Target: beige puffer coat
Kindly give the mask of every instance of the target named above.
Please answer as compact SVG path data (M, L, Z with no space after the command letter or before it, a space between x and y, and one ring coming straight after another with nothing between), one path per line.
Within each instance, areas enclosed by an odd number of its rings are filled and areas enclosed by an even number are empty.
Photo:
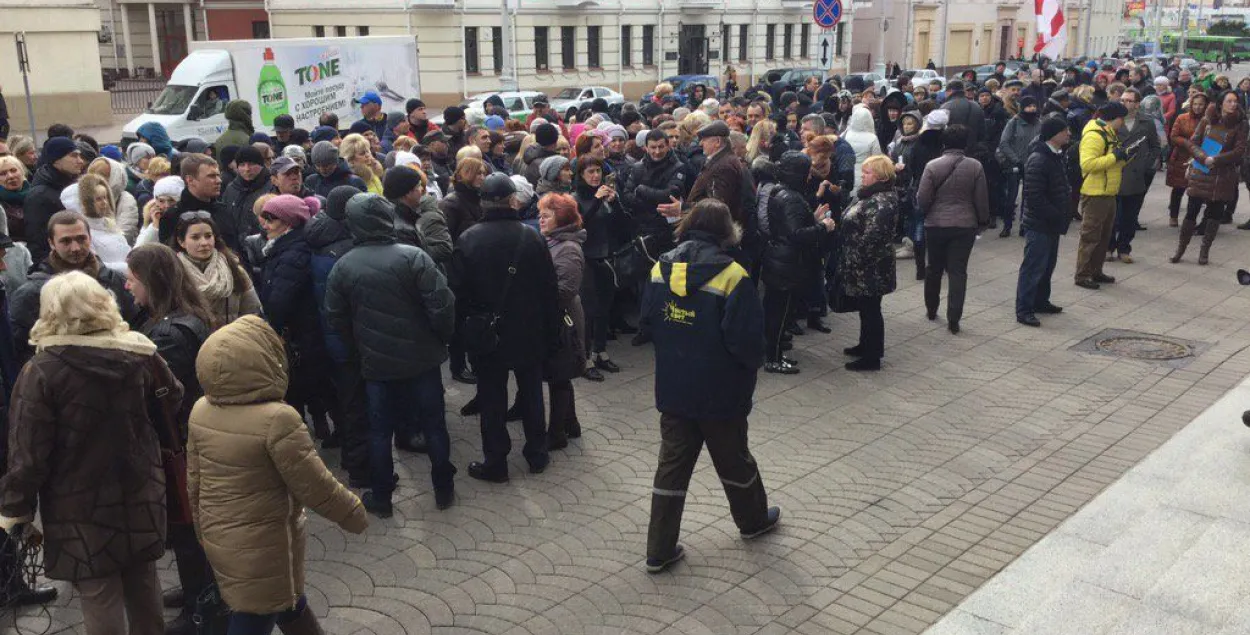
M292 608L304 589L305 505L354 534L362 532L368 524L361 501L334 478L321 460L300 416L282 400L289 383L282 340L261 318L245 315L211 335L200 350L195 369L205 395L197 402L190 416L188 448L188 488L198 535L216 575L223 599L233 610L264 615Z

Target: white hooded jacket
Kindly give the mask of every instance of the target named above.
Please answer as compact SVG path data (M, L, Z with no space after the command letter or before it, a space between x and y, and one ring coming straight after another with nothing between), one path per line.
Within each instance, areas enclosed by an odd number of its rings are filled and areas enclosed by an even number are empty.
M137 202L133 195L126 190L128 180L126 166L121 163L105 157L110 167L108 182L115 205L115 216L117 226L125 237L127 243L133 245L139 232L142 218Z
M875 130L873 115L866 106L856 105L852 111L847 129L843 137L856 153L856 159L854 177L854 184L856 193L861 185L862 175L861 169L864 162L871 156L883 154Z

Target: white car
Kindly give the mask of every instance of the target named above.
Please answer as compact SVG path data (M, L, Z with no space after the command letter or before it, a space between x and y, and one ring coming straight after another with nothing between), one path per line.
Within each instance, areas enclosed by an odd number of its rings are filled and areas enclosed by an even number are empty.
M550 104L558 113L564 113L570 107L580 107L590 106L595 99L602 98L610 105L615 104L623 104L625 100L622 94L602 86L588 86L584 87L565 88L551 99Z
M948 80L940 75L935 70L925 69L906 70L905 73L911 74L913 87L918 86L924 86L927 88L930 82L934 80L939 81L941 86L944 88Z
M876 93L880 94L884 90L890 89L890 81L881 75L876 73L869 72L867 73L853 73L846 76L849 80L850 77L859 77L863 79L865 86L871 86Z
M524 121L533 109L533 103L540 98L545 98L545 94L537 91L518 91L514 92L492 92L473 95L463 101L458 105L468 113L475 113L484 117L485 108L484 104L486 100L492 96L498 95L502 100L511 118ZM444 123L444 118L442 114L432 119L433 123L441 127Z

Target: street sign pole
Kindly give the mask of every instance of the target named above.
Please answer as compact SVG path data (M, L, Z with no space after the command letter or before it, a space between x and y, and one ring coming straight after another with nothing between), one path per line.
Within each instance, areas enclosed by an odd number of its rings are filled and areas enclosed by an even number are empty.
M816 0L813 4L813 22L821 30L816 56L820 61L821 67L827 72L832 70L833 59L836 54L836 33L834 29L842 19L843 5L841 0Z
M18 66L22 74L25 93L25 97L28 115L28 120L31 134L31 138L37 142L36 125L29 83L30 62L26 45L25 35L25 31L15 32L15 40Z

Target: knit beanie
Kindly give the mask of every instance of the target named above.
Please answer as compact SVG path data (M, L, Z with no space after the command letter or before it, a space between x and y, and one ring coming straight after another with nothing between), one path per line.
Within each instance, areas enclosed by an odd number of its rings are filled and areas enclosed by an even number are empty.
M314 196L301 199L293 195L279 195L265 203L263 211L271 215L293 227L299 227L303 225L319 211L321 206L320 199Z
M314 166L325 166L337 163L339 156L338 149L329 141L319 141L312 147L312 162Z
M1039 138L1044 141L1048 141L1068 128L1067 124L1062 118L1052 115L1043 119L1039 131Z
M140 161L144 158L151 158L155 156L155 150L148 144L140 142L133 142L126 148L126 163L132 167L137 168Z
M112 160L120 162L123 161L123 154L121 148L113 144L109 144L101 147L101 155Z
M568 159L560 155L556 155L545 158L541 163L539 172L541 180L553 183L557 181L560 173L569 163Z
M180 200L185 186L184 180L178 176L167 176L157 180L153 187L153 195L155 199L164 196L171 197L176 200Z
M413 98L408 100L407 100L405 109L407 114L411 114L415 110L419 108L425 108L425 103L421 99L417 98Z
M297 145L289 145L282 150L282 155L291 158L299 163L304 164L308 162L303 148Z
M406 195L415 189L423 187L419 172L407 167L395 167L386 171L383 180L383 196L387 199L394 201Z
M314 143L323 142L329 142L338 136L338 133L336 129L330 126L317 126L312 132L311 139Z
M484 126L489 130L494 131L499 131L503 130L505 126L504 118L497 115L487 116L484 122Z
M261 132L256 132L250 136L249 143L264 143L269 145L273 145L273 142L270 136L265 133Z
M235 164L240 165L245 164L264 165L264 159L260 151L251 145L240 147L235 155Z
M521 204L526 205L533 199L535 192L534 188L523 175L513 175L511 178L515 186L517 199Z
M395 159L394 163L395 167L400 167L414 165L420 168L422 165L419 157L413 153L405 151L397 151L395 154Z
M354 196L362 192L355 187L343 185L334 188L330 191L327 201L325 212L330 218L341 221L345 219L347 202Z
M923 128L927 130L940 130L945 128L949 123L949 111L939 109L931 112L925 116L924 124Z
M541 146L545 147L555 145L559 139L559 133L557 128L553 125L549 123L545 123L537 127L535 132L536 142Z
M537 129L542 125L550 123L547 119L541 117L537 117L530 123L529 130L530 134L536 134Z
M46 164L52 164L70 154L80 150L73 140L65 137L52 137L47 140L44 145L41 154L42 162Z
M464 109L457 106L452 106L445 109L443 113L444 121L444 126L451 126L456 124L465 119L465 113Z

